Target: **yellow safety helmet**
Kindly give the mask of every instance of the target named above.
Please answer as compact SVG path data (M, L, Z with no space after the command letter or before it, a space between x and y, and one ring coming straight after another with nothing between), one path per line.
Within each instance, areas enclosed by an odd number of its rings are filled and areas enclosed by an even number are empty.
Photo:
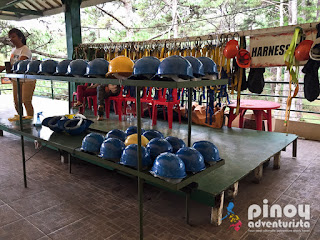
M112 76L117 78L120 77L127 77L131 76L133 71L134 63L130 58L123 56L118 56L110 61L109 63L108 72L106 75L106 77L110 77Z
M133 134L131 135L130 135L126 138L125 142L125 146L128 146L132 144L138 144L138 134ZM145 145L147 145L149 141L146 137L142 136L141 137L141 145L145 147L147 146Z

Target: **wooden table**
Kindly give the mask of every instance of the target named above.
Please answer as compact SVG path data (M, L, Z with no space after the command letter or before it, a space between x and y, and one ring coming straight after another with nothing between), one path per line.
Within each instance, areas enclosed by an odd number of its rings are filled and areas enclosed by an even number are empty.
M280 104L274 102L262 100L241 100L240 102L239 115L240 113L239 124L239 128L243 128L244 118L244 116L247 110L253 110L255 116L256 126L256 130L262 130L262 116L263 116L267 119L268 131L272 132L272 115L271 113L272 109L276 109L280 107ZM228 127L231 127L232 122L236 117L235 110L237 106L237 102L233 101L232 103L227 106L231 109L230 110L228 122Z

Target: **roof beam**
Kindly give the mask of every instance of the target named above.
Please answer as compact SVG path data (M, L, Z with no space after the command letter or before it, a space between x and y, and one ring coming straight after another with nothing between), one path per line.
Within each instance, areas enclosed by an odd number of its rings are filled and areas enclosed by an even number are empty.
M7 2L9 1L5 1L1 0L1 2L0 9L4 9L12 6L20 2L21 2L26 0L14 0Z
M39 11L30 10L18 8L12 6L10 7L2 8L3 11L7 11L17 13L31 15L43 16L43 13Z

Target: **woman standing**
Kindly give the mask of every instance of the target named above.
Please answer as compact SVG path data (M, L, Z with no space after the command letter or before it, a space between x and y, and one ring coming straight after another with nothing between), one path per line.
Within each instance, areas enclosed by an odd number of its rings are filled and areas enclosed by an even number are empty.
M26 45L26 39L23 33L18 29L14 28L9 31L8 35L11 42L14 46L11 53L10 59L11 67L16 62L20 60L32 59L32 54L30 50ZM33 93L35 88L36 80L25 79L24 82L20 81L20 86L22 97L22 102L24 105L28 116L32 116L33 118L34 112L32 101ZM13 86L13 96L14 100L15 108L18 114L19 114L18 100L17 79L11 79ZM4 66L0 66L0 71L2 71L6 68Z

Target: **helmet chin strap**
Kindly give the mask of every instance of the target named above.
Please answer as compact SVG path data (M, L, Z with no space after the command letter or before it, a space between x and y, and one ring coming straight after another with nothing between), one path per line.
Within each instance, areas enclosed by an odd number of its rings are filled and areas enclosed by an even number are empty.
M113 76L116 78L120 80L124 80L128 78L128 77L121 75L118 73L113 73Z
M77 127L81 126L81 124L82 124L84 119L86 119L86 117L84 115L80 114L76 114L74 118L75 119L79 119L81 120L77 123Z
M175 81L178 82L183 82L188 81L190 80L185 80L181 78L180 78L176 75L165 75L165 77L170 78Z
M202 79L213 80L217 80L217 78L216 74L207 74L203 77L202 78Z

